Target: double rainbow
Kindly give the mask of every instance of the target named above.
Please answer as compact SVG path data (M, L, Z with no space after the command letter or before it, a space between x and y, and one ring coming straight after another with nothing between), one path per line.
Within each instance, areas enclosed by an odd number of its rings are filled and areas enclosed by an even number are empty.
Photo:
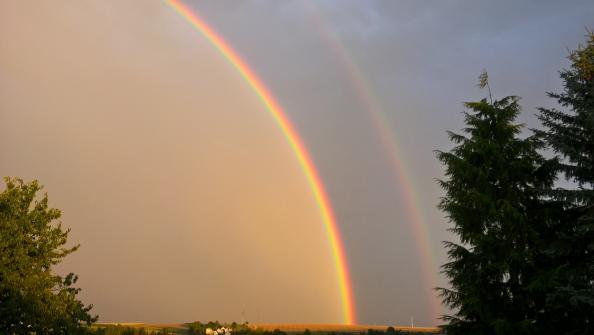
M343 322L347 324L354 324L356 320L353 297L352 288L344 250L333 211L323 185L313 162L300 137L283 110L263 83L254 72L220 35L215 32L197 13L179 0L165 0L166 4L174 10L215 47L218 51L239 74L258 97L277 124L294 153L304 173L320 212L322 221L326 229L334 260L342 303L343 313Z
M336 34L332 33L332 27L326 24L326 20L313 2L304 1L305 8L313 15L314 21L321 36L344 69L353 90L370 119L374 127L392 168L397 183L402 194L404 203L409 219L409 223L418 253L425 289L424 293L429 312L433 320L437 320L442 312L442 306L433 288L438 286L437 274L439 269L433 256L431 250L428 227L423 215L420 204L420 198L412 182L412 174L406 163L397 139L379 99L373 92L372 86L368 81L352 55Z

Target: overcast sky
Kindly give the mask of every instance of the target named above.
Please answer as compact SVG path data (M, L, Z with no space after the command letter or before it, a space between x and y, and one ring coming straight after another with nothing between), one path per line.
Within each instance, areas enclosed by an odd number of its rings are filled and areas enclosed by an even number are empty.
M72 228L71 240L83 246L60 267L80 274L81 295L105 321L169 322L212 319L260 322L340 322L340 299L328 242L309 188L291 150L258 99L213 47L170 8L160 1L6 1L0 3L0 174L38 180L45 185L52 205L63 210L63 225ZM519 121L536 128L535 107L552 105L544 92L561 90L558 71L567 65L567 50L575 48L594 23L594 1L226 1L186 1L216 30L263 80L293 122L311 154L329 194L344 242L352 279L359 323L408 324L412 315L416 324L436 325L431 305L436 299L425 279L437 277L435 285L446 285L437 267L446 260L440 241L450 238L443 215L435 208L441 193L434 180L443 174L432 150L450 148L444 131L462 128L462 102L480 99L486 94L476 88L477 76L487 68L494 96L519 95L524 110ZM407 186L399 181L371 113L352 80L353 67L359 74L400 151L399 158L407 173ZM424 268L412 216L405 206L409 185L417 194L434 264L432 274Z

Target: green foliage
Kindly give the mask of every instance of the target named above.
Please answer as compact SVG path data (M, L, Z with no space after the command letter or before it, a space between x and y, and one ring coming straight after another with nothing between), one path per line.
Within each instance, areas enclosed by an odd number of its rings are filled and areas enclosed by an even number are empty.
M403 332L397 330L393 327L391 326L387 328L385 334L388 335L392 335L403 334Z
M492 100L491 89L489 83L488 74L486 70L483 70L483 71L479 77L478 76L479 82L477 85L480 89L484 89L487 88L488 90L489 96L489 100L492 104L493 101Z
M572 189L558 188L550 190L549 196L561 204L561 208L551 216L543 233L545 237L550 243L545 244L538 258L538 278L530 284L534 294L539 297L541 309L538 318L543 334L588 334L594 332L594 143L594 34L590 30L586 46L580 46L569 54L571 67L560 72L564 87L563 93L548 93L549 97L554 98L565 110L539 108L539 116L545 129L535 131L559 156L556 170L578 186Z
M489 83L488 82L488 74L486 70L482 70L484 71L479 76L479 83L476 85L480 88L483 89L487 87L488 87Z
M99 335L145 335L149 333L143 328L133 328L128 326L118 325L101 325L95 330L94 334Z
M210 321L206 323L202 323L198 321L196 321L187 325L188 327L188 332L191 334L205 334L207 328L214 330L220 329L222 327L231 329L234 335L238 335L251 334L257 331L257 330L251 328L247 322L245 323L239 324L235 322L230 323L221 323L218 321Z
M594 33L590 32L586 46L580 46L569 54L571 67L560 72L565 90L561 93L548 93L549 97L556 99L559 104L570 110L564 111L553 109L539 108L539 116L545 129L537 132L550 146L557 153L563 158L558 167L559 171L564 172L567 178L577 183L579 188L573 190L561 189L554 193L556 197L565 200L569 206L594 205L594 60Z
M450 261L443 266L443 271L449 279L452 288L438 288L444 303L454 310L456 314L443 317L449 323L444 327L448 334L529 334L534 332L534 302L525 285L531 278L534 268L533 245L538 242L538 226L546 210L546 204L540 200L543 191L552 185L554 178L552 163L541 157L537 151L543 145L535 138L520 139L522 126L514 122L520 111L517 97L512 96L491 102L485 100L466 103L464 135L449 132L449 137L457 145L449 152L437 152L438 159L446 166L446 180L438 181L446 193L439 205L453 225L452 231L458 235L460 243L445 242Z
M6 188L0 195L0 334L27 334L33 332L39 334L82 334L88 331L87 326L97 319L89 314L91 306L84 306L76 297L80 290L73 286L77 280L77 276L71 273L64 277L51 274L52 267L60 262L64 257L77 250L79 246L65 247L69 230L63 230L60 224L53 224L62 215L58 209L49 208L47 194L40 199L36 199L37 193L42 188L36 181L26 184L20 179L5 178Z
M94 332L91 334L100 335L149 335L147 334L156 335L161 335L178 334L179 332L173 330L168 328L164 328L160 329L159 328L151 327L147 330L146 328L142 327L132 327L125 325L98 325L94 326ZM186 332L182 332L180 333L186 334Z
M372 329L368 329L366 333L362 332L358 333L360 335L389 335L408 334L416 334L418 333L410 330L407 331L397 330L394 327L390 326L385 331ZM351 335L354 333L350 333L346 332L345 333L341 333L341 335Z
M380 330L368 329L367 334L368 335L384 335L385 333L385 332Z
M494 102L485 100L467 104L465 136L451 133L450 138L457 146L449 152L438 152L438 158L445 164L447 180L439 182L446 193L439 205L454 225L452 231L458 235L461 243L446 242L450 261L442 267L453 288L439 288L443 301L457 313L443 318L450 323L443 327L450 334L589 334L593 332L594 314L594 33L589 31L586 45L581 45L569 55L571 67L560 72L564 87L562 93L547 93L566 110L540 108L538 116L544 126L543 130L534 130L535 136L525 139L519 138L521 126L513 123L519 112L516 97L510 97ZM576 187L570 188L554 187L556 176L563 174ZM536 151L552 149L558 156L546 161ZM483 72L478 86L488 88L488 76Z

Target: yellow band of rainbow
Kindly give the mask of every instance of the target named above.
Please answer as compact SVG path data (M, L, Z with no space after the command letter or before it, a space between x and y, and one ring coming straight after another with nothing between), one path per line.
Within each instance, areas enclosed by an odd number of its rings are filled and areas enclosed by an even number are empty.
M352 288L344 251L334 215L326 192L312 160L301 139L285 113L258 77L232 48L202 19L191 9L179 0L165 0L166 3L188 22L194 28L204 36L236 70L258 97L275 121L294 153L304 173L320 212L321 216L330 244L337 274L343 312L343 323L353 325L356 321Z

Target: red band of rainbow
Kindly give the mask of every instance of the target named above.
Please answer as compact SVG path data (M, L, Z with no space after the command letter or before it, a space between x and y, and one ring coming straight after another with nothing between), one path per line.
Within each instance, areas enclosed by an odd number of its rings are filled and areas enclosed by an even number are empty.
M354 324L356 320L352 288L344 250L333 211L323 185L312 160L301 139L285 113L259 78L221 36L216 33L212 28L191 9L179 0L165 0L165 2L208 40L240 75L258 97L275 121L294 153L304 173L319 209L322 221L326 230L334 259L340 293L343 312L343 322L347 324Z
M429 231L421 209L420 198L413 183L413 175L408 167L394 130L391 129L390 124L380 100L374 93L373 87L368 81L361 68L338 35L334 34L314 2L304 1L304 6L312 15L320 35L328 45L340 64L344 69L350 83L363 108L367 113L390 163L398 187L403 196L404 205L409 218L408 222L416 245L420 262L424 287L423 293L433 322L437 321L443 312L440 300L434 289L438 284L437 276L439 269L432 253L431 242L429 236Z

